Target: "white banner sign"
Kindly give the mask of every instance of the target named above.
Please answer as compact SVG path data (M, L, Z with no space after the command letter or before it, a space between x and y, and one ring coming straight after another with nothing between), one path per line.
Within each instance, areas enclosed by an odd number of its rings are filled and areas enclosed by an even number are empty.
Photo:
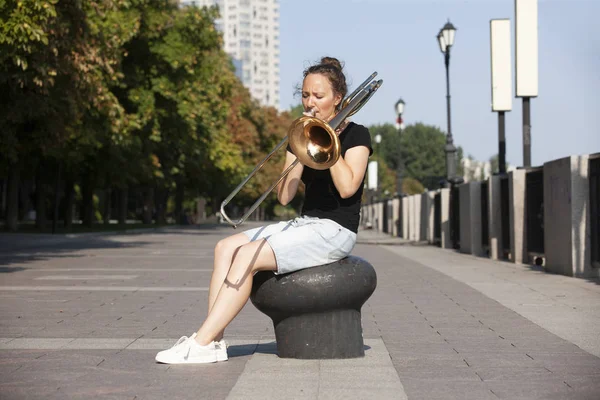
M368 165L368 181L367 188L370 190L377 190L378 186L378 165L377 161L370 161Z
M537 0L515 0L515 48L516 73L515 80L517 97L538 97L538 9Z
M506 19L490 20L490 30L491 68L491 77L492 111L510 111L512 108L512 74L511 51L511 41L510 20Z

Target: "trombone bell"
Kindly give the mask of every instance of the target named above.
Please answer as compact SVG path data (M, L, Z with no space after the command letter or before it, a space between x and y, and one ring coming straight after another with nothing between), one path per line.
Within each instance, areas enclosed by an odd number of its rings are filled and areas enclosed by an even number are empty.
M315 117L304 116L294 121L288 132L288 138L291 149L298 159L300 163L311 168L318 170L328 169L336 163L340 156L341 152L341 146L338 137L333 128L323 121Z

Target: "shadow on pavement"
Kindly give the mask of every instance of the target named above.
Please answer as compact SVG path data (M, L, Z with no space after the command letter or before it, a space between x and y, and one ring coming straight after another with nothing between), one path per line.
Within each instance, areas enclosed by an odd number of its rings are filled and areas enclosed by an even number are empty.
M229 345L227 349L228 355L230 358L237 357L250 356L256 353L277 355L277 346L275 341L270 342L257 344L253 343L252 344L234 345ZM364 345L365 352L371 349L371 347L367 345Z
M127 242L123 242L104 237L80 237L70 238L65 236L57 237L49 237L39 238L34 235L29 236L30 243L14 243L14 246L4 246L0 251L0 273L9 273L22 271L30 268L20 265L36 261L41 261L59 258L84 258L89 256L82 254L78 254L75 252L97 249L109 249L140 248L145 246L161 244L159 242L141 241ZM18 266L11 267L9 266L16 264Z
M138 229L127 231L94 233L88 234L60 234L56 235L44 234L0 234L0 273L8 273L22 271L30 268L20 265L22 264L59 258L85 258L89 255L78 253L82 251L100 249L110 249L141 248L149 246L163 245L166 241L156 240L143 240L144 235L180 236L205 236L214 235L216 231L230 230L232 234L240 232L246 229L235 230L228 225L220 224L203 224L191 226L177 226L161 228ZM131 241L137 235L141 240ZM127 241L119 240L127 237Z

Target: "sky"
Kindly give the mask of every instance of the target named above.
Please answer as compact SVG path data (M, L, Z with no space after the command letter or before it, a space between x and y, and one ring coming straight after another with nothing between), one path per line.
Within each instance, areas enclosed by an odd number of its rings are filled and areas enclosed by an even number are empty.
M455 42L451 52L450 69L452 131L455 145L462 146L464 153L484 162L498 152L498 116L491 110L490 19L511 19L513 61L514 65L514 0L280 0L280 100L282 110L301 102L295 90L302 78L302 71L325 55L333 56L344 62L350 91L376 70L383 81L382 87L352 119L363 125L394 123L396 118L394 105L400 97L406 102L403 118L406 124L420 122L447 130L445 61L436 39L437 33L449 19L457 29ZM566 156L600 152L600 31L597 21L600 14L600 0L538 0L539 96L531 99L531 157L533 166ZM506 113L506 158L510 165L519 166L523 165L522 122L522 98L513 98L512 111Z

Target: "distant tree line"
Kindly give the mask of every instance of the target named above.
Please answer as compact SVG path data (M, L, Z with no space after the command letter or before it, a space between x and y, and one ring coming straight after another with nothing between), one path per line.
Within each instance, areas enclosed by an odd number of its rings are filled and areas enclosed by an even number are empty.
M379 162L378 175L380 186L380 192L391 195L399 192L397 186L397 168L400 154L403 165L402 194L415 194L422 193L425 189L434 190L440 187L446 176L446 157L445 152L446 134L437 127L420 123L407 126L400 133L394 125L388 124L374 125L369 127L375 154L373 158ZM463 151L460 145L457 149L457 174L461 177L464 173L460 162L463 156ZM381 135L381 142L377 145L374 139L377 134Z
M145 223L165 223L169 211L178 223L185 218L185 208L193 208L193 201L200 197L207 199L209 211L215 213L220 202L284 136L292 120L290 114L258 105L236 77L230 58L222 49L222 36L213 26L218 14L217 8L178 7L176 1L154 0L88 0L84 1L20 0L0 2L0 110L0 211L8 229L15 230L28 211L34 208L36 225L44 229L56 210L66 228L72 225L76 213L86 226L113 218L124 224L128 218L142 219ZM251 204L273 180L281 167L282 154L277 156L235 199L239 208ZM272 198L263 205L263 212L273 214L275 203Z

